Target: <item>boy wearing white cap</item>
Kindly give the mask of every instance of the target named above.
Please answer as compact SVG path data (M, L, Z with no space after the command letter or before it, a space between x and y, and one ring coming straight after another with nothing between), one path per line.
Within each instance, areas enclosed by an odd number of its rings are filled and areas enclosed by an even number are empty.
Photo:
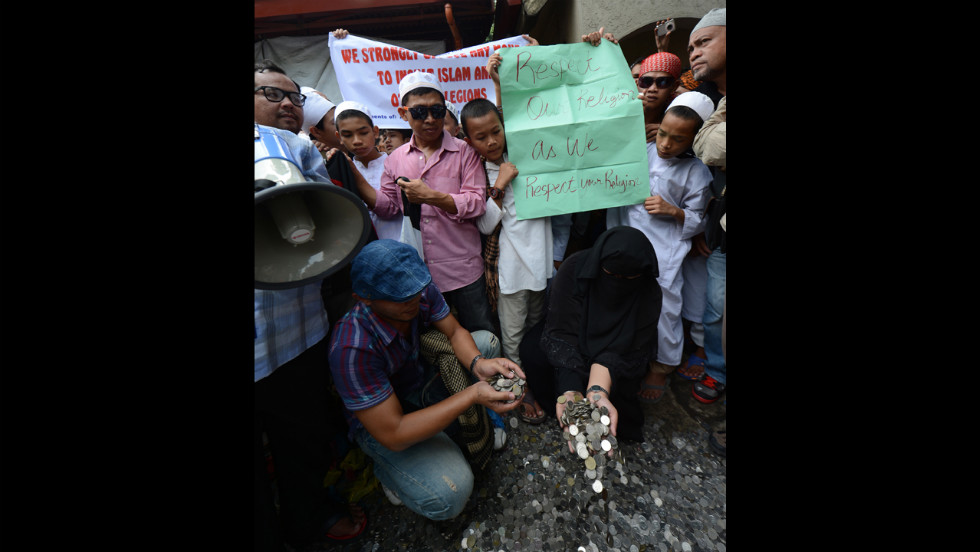
M468 330L495 330L485 288L481 238L475 222L485 211L486 176L478 153L462 140L453 136L445 129L446 105L441 86L433 73L418 71L405 75L399 84L400 106L397 111L413 130L409 143L389 153L373 211L383 219L403 214L402 191L410 203L419 206L418 224L421 235L423 259L431 272L433 281L450 305L455 307L460 324Z
M460 139L464 139L463 133L461 132L460 113L456 105L451 102L446 101L447 114L445 120L445 127L449 134Z
M322 93L311 87L303 86L300 92L306 96L304 108L303 125L300 132L314 142L321 154L326 158L326 152L335 147L339 148L340 144L336 136L336 129L334 125L334 114L335 104L328 99Z
M676 97L668 107L660 124L655 143L647 143L650 177L650 196L641 204L607 209L607 228L626 225L641 230L653 244L659 267L658 282L662 288L663 300L658 326L658 344L657 359L652 363L638 395L643 402L658 402L666 390L666 376L680 364L684 337L681 315L683 279L681 269L684 260L691 248L691 238L704 230L703 216L709 193L708 187L712 179L710 171L693 153L692 144L697 132L715 108L709 97L697 92L686 92Z

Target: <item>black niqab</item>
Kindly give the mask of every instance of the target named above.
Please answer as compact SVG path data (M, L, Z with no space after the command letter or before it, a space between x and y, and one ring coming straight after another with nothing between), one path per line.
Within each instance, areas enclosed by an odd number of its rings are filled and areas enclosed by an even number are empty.
M641 231L631 227L621 226L609 229L600 236L579 264L576 274L576 294L582 297L582 313L579 345L581 353L590 360L603 351L610 351L625 355L649 343L656 336L662 293L656 278L659 274L657 259L651 243Z

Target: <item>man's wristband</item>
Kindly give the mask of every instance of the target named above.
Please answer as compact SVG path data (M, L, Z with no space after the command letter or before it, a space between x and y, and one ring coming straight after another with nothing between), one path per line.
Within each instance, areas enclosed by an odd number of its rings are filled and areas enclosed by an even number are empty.
M474 357L472 361L471 360L470 369L471 373L475 373L474 371L475 365L477 361L484 358L482 354L479 354Z

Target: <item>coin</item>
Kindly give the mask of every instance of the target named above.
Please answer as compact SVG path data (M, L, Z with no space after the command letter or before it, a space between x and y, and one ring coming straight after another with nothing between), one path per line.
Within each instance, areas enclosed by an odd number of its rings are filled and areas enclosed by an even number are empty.
M510 404L522 398L524 394L524 384L523 380L506 378L502 375L498 373L485 380L497 391L510 392L514 393L515 397L512 401L505 401L506 404Z
M603 488L601 481L597 479L593 484L592 487L595 492L598 493L602 492Z
M579 434L579 430L578 426L573 424L574 425L569 425L569 433L573 436L575 436Z
M601 447L603 451L609 451L613 448L609 440L605 439L601 441Z
M557 402L558 404L562 404L566 403L567 397L564 395L562 395L557 398Z
M594 458L590 456L590 457L586 458L585 461L585 465L588 470L595 470L596 466L596 462Z
M611 421L608 415L603 415L600 417L600 421L602 424L607 426L610 425Z

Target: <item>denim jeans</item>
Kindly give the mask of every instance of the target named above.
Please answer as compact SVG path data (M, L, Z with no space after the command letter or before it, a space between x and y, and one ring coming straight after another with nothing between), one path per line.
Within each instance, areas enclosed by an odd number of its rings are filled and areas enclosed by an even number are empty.
M485 284L485 278L482 274L478 280L459 289L443 292L443 296L449 306L456 308L456 317L460 325L472 333L479 330L485 330L491 332L495 331L493 316L486 293Z
M385 447L362 428L355 433L355 440L363 452L372 458L374 474L384 486L395 493L409 509L432 520L447 520L455 517L463 510L474 487L474 476L466 457L448 434L443 431L402 451L394 451ZM427 365L424 379L428 383L412 397L399 397L406 413L428 406L450 395L433 367ZM486 358L500 357L500 342L492 332L478 331L472 334L477 347Z
M726 291L726 255L717 248L709 256L707 262L707 269L708 273L707 284L706 305L703 318L704 334L704 347L706 355L705 374L722 383L726 383L727 369L722 344L722 316L724 307Z
M356 432L355 438L359 446L373 461L374 473L383 485L396 494L409 509L432 520L446 520L456 517L464 508L474 486L474 477L469 464L463 454L450 437L443 432L401 451L393 451L378 443L366 430Z

